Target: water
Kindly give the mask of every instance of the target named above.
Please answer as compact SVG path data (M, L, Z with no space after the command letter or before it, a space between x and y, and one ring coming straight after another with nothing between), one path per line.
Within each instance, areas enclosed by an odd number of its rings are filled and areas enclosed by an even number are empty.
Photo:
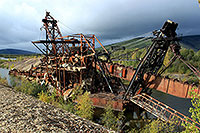
M0 77L2 78L6 78L8 82L8 85L11 86L11 78L9 74L9 69L4 68L0 68Z
M16 60L16 58L10 58L0 57L0 60L10 60L8 59L12 60Z
M170 95L156 90L153 90L153 92L151 96L163 103L164 103L174 109L178 111L187 116L191 116L190 112L189 114L189 109L192 105L191 103L191 99L187 98L181 98Z
M188 111L191 106L191 99L179 98L162 92L155 90L154 89L151 96L160 101L164 103L174 109L178 111L187 116L191 116L190 115L189 111ZM9 75L9 69L1 68L0 69L0 74L2 78L6 78L8 82L9 86L11 86L11 77Z

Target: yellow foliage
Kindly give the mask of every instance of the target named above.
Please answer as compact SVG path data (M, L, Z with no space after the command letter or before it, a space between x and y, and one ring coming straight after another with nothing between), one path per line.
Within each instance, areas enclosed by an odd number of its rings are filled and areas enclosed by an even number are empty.
M90 93L89 92L85 92L83 95L79 96L78 95L77 102L77 107L76 105L77 110L76 114L84 118L91 120L93 117L94 112L93 108L94 108L91 100L89 96Z
M38 94L39 96L39 100L40 100L47 103L49 100L49 98L47 94L42 91L42 92Z
M51 93L47 92L44 92L43 90L38 94L39 98L39 100L44 101L42 102L50 103L55 106L59 106L59 102L57 98L56 97L57 93L56 95L56 90L54 89L55 90Z
M10 71L11 70L14 68L14 64L13 63L10 67Z

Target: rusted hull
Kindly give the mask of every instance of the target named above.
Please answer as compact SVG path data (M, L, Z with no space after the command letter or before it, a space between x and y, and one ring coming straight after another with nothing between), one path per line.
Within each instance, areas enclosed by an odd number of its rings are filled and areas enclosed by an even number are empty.
M117 111L122 111L124 109L124 105L129 102L124 100L123 101L120 97L119 99L119 96L115 96L112 94L101 93L99 94L92 94L91 93L90 98L92 101L94 106L101 108L105 108L107 105L111 105L112 108Z
M162 76L157 76L151 75L149 78L147 73L144 77L147 87L150 88L155 89L162 92L178 97L183 98L190 98L190 97L189 93L194 86L194 85L186 83L187 82L182 82L172 79L166 78ZM109 71L111 75L128 81L131 81L132 77L135 72L135 69L132 67L128 67L121 65L118 64L104 63L104 67ZM199 95L200 93L200 86L195 86L196 89L195 90ZM100 69L98 68L100 67L96 66L97 69Z
M161 76L157 76L157 77L153 75L150 77L149 78L147 74L145 74L145 78L146 84L148 88L156 89L157 90L174 96L182 98L190 98L190 97L189 93L194 86L194 85L182 82L172 79L166 78ZM113 76L129 81L131 80L132 76L135 72L135 69L132 67L128 67L121 65L118 64L104 63L104 67L107 67L104 69L107 69L110 73ZM10 74L16 75L14 76L21 75L30 76L34 78L39 78L44 76L44 74L38 73L31 73L31 71L20 71L15 69L11 71L10 70ZM195 90L199 95L200 93L200 86L195 86L196 89ZM96 67L97 69L101 69L97 66ZM95 104L95 99L94 102Z

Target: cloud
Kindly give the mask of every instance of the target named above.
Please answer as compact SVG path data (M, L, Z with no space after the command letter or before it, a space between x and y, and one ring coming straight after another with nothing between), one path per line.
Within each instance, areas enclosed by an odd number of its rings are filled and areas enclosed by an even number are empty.
M170 19L179 23L179 28L178 32L184 35L200 34L200 15L199 13L200 9L197 1L179 0L163 0L165 1L157 0L118 0L73 0L50 0L0 0L0 15L1 19L0 24L0 44L1 48L11 48L32 49L30 41L40 39L42 34L40 30L42 24L41 20L45 15L45 10L50 11L53 16L58 19L60 28L64 35L75 33L93 33L97 35L100 40L106 43L107 42L117 41L136 36L160 28L166 19Z

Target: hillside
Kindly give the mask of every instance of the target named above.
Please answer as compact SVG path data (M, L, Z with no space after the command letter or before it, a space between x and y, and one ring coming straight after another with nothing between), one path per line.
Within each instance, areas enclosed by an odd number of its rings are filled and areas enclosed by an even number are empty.
M148 46L146 45L150 46L151 42L151 38L135 38L137 39L133 39L121 42L108 45L105 47L109 50L111 54L111 58L115 64L116 63L122 64L126 66L131 66L136 68L139 63L139 59L143 58L143 57L146 52L146 48L143 47ZM182 48L180 52L183 57L185 61L191 64L199 70L200 70L200 35L197 35L193 36L187 36L179 37L179 41ZM197 83L200 81L184 63L177 59L164 73L165 77L167 75L168 77L177 79L181 81L186 81L189 83ZM174 54L170 51L168 51L164 61L164 65L168 65L167 64Z
M115 43L105 46L106 48L111 50L112 49L125 47L125 49L140 48L151 44L151 38L144 38L140 37L142 38L136 38L121 42ZM200 35L194 35L190 36L187 36L179 37L180 40L179 41L182 47L190 49L194 49L192 50L196 51L200 50Z
M104 47L111 50L118 49L120 46L120 48L124 47L126 49L131 49L140 48L151 44L151 38L144 38L140 37L142 38L136 38L128 40L121 42L115 43L108 45L107 45Z
M0 52L0 54L5 54L18 55L24 55L37 54L35 53L30 51L15 49L1 49Z
M191 36L186 36L180 37L180 42L182 46L186 48L190 48L194 50L195 51L196 51L200 50L200 35L195 35Z

